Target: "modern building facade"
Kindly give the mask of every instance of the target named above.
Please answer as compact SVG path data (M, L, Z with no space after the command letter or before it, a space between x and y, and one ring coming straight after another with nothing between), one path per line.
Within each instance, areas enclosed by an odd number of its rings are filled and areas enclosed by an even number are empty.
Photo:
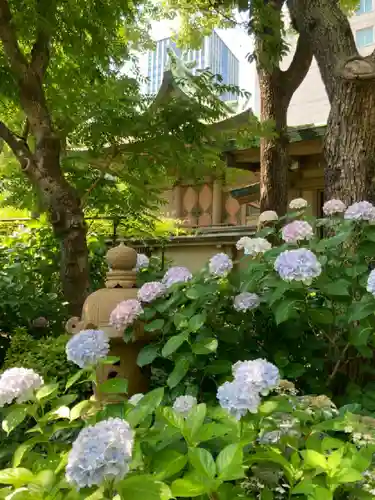
M239 61L215 31L212 34L204 39L202 46L199 50L190 50L182 51L176 45L172 38L165 38L156 42L156 50L147 52L147 74L148 80L146 90L147 94L156 94L162 82L164 73L168 66L169 58L168 52L171 50L186 63L195 63L195 67L191 70L195 73L200 70L208 69L214 74L221 75L222 79L222 83L230 85L239 85ZM225 101L230 101L237 100L237 96L232 93L227 93L220 97Z
M313 124L323 124L327 122L330 108L329 102L316 60L314 59L307 75L304 81L295 93L290 104L288 112L288 126L294 126ZM349 20L354 34L358 49L362 55L369 55L375 48L375 0L361 0L359 8L354 16ZM290 64L294 51L296 39L289 40L291 47L290 53L283 62L282 67L284 70ZM256 81L255 88L255 111L259 111L260 107L259 86L258 81Z

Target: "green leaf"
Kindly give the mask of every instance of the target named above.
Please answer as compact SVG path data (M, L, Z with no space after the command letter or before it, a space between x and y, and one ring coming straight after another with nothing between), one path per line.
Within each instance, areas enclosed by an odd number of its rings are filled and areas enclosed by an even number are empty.
M40 401L51 395L55 396L58 393L59 385L56 383L52 384L45 385L39 389L36 393L36 397L38 401Z
M171 486L171 490L174 497L180 497L187 498L196 497L205 494L208 490L206 486L201 482L197 478L187 477L186 478L178 479L173 482Z
M169 339L164 346L162 350L162 356L166 358L176 351L188 338L188 333L182 333L169 338Z
M334 318L333 314L331 310L326 308L310 308L309 311L309 315L310 317L315 323L329 325L334 323Z
M71 422L81 417L82 414L84 410L91 406L91 402L89 400L85 400L80 402L73 407L70 412L70 420Z
M213 338L208 338L200 340L200 341L193 344L192 349L193 352L198 355L206 355L216 351L218 346L218 342L217 339Z
M104 393L111 394L127 394L128 390L128 381L122 378L112 378L114 379L109 379L99 385L99 391Z
M216 463L218 474L219 479L226 481L230 481L238 479L244 477L243 456L242 446L239 444L230 444L221 451L216 459Z
M206 320L206 313L201 313L195 315L191 317L188 323L188 331L193 333L198 331L204 324Z
M2 428L8 435L19 425L24 421L27 415L27 408L17 408L12 411L6 415L2 422Z
M304 450L300 452L304 459L304 464L306 468L320 469L326 470L327 468L327 463L326 459L324 455L314 450Z
M7 469L0 470L0 484L12 485L17 488L18 488L33 481L34 477L33 473L29 470L24 468L9 468Z
M167 385L172 389L178 385L180 381L184 378L188 371L190 366L190 360L185 358L180 358L176 363L174 368L172 372L169 376L167 380Z
M144 346L139 353L137 359L137 366L142 367L150 364L158 357L159 353L159 347L155 344L149 344L145 346Z
M154 455L153 460L154 467L153 470L153 474L157 480L164 480L173 476L178 473L184 468L188 461L188 457L177 452L178 451L167 449L169 450L164 450Z
M189 461L196 471L201 475L210 479L214 478L216 474L216 469L215 462L210 452L202 448L189 448L188 455Z
M20 465L25 454L33 448L36 444L46 442L46 439L42 437L35 437L21 444L16 450L13 456L13 460L12 464L14 468L18 467Z
M144 330L147 332L161 331L164 325L164 319L159 318L154 320L150 323L149 323L144 326Z
M207 288L202 285L196 284L189 288L185 291L185 295L190 299L195 300L207 294L206 289Z
M348 296L350 295L348 289L351 283L349 281L342 279L338 279L338 280L331 283L325 284L324 284L319 287L322 292L328 295L337 296Z
M230 432L230 429L225 425L217 423L209 423L202 426L194 436L196 442L198 443L203 442L226 435Z
M231 373L231 367L232 365L230 361L222 360L215 360L209 365L205 368L206 373L211 374L222 374Z
M207 408L205 404L198 404L192 408L187 417L185 421L184 430L184 435L188 441L193 442L196 435L201 428L204 422L207 412Z
M135 427L143 421L146 417L154 412L158 408L162 401L164 396L164 388L158 388L147 393L140 401L135 408L134 408L127 414L126 419L132 427Z
M357 302L353 302L349 308L348 315L349 315L348 320L350 322L355 321L359 321L373 314L375 310L375 303L373 297L367 296L369 295L364 295L361 300Z
M168 500L171 496L168 487L163 483L148 475L137 475L126 478L117 484L116 488L120 494L121 498L125 499L140 500Z
M338 471L338 473L333 476L332 479L335 483L340 484L350 483L359 481L363 481L363 477L362 473L355 469L351 468L342 468L342 469Z
M329 490L327 488L319 487L319 486L315 488L313 494L310 498L314 500L333 500L333 493Z
M278 325L290 319L295 318L298 316L297 312L297 308L299 301L292 299L285 299L277 304L277 305L274 309L275 320Z
M65 389L67 390L72 386L82 377L85 372L85 370L79 370L79 371L69 378L66 384Z
M162 415L169 424L173 427L181 431L182 432L185 422L184 417L173 410L174 409L167 407L165 407L161 409L161 411Z
M372 326L365 326L359 325L358 327L354 328L350 331L350 335L349 339L351 344L355 346L367 346L368 341L374 330L373 330Z

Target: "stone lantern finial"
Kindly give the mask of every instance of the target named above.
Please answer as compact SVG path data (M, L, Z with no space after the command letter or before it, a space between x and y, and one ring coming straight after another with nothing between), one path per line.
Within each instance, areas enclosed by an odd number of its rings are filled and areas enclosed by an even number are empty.
M135 286L136 278L136 273L135 269L137 260L137 252L133 249L121 243L121 244L111 249L107 252L106 259L110 269L107 274L107 278L105 284L107 288L132 288Z

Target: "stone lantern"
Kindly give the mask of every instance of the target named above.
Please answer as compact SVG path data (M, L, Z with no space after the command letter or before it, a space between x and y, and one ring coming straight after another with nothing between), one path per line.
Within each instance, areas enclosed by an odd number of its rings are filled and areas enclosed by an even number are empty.
M106 259L110 269L106 276L105 288L97 290L88 296L84 304L81 318L71 318L66 325L67 333L75 334L84 329L100 329L107 333L110 340L110 355L119 357L120 361L114 365L105 365L98 370L98 381L101 383L110 378L120 377L128 379L128 395L147 391L148 380L136 363L139 350L147 343L147 338L144 334L143 325L139 323L134 325L134 340L127 343L123 341L123 332L109 325L109 318L111 313L121 301L137 298L136 279L136 273L135 269L137 258L137 251L122 244L107 251Z

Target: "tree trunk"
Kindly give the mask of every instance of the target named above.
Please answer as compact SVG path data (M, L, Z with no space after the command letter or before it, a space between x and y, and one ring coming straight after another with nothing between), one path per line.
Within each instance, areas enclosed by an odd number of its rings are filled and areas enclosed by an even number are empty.
M326 162L325 173L325 195L327 199L338 198L349 204L356 201L367 200L375 202L374 186L375 162L375 54L363 58L358 53L348 19L341 10L337 0L288 0L288 6L296 29L307 37L318 63L322 78L325 85L331 106L324 146L324 153Z
M60 270L64 295L69 304L69 311L74 316L81 316L83 303L87 295L89 286L88 255L86 240L86 226L79 198L73 187L67 182L62 172L60 164L60 140L57 136L43 138L38 144L34 155L35 159L34 169L31 164L23 170L38 191L48 209L50 219L54 233L60 242L61 248Z
M260 211L273 210L282 216L287 211L288 191L288 178L289 162L287 128L287 107L283 93L277 80L277 74L280 72L276 70L270 72L260 69L258 72L260 91L261 105L261 110L260 117L262 122L272 120L274 127L274 136L270 138L262 137L260 141Z
M269 121L273 122L273 137L262 137L260 143L260 211L273 210L282 216L287 212L288 194L288 176L290 161L288 152L287 113L292 96L304 79L309 69L312 59L312 52L305 36L299 37L294 55L291 63L287 71L282 71L279 66L279 62L283 55L283 44L282 40L283 22L282 9L286 0L272 0L266 7L269 11L266 17L272 19L272 26L263 26L255 33L257 68L260 88L261 108L261 122ZM269 43L270 34L278 40L278 48L279 54L273 54L275 47Z

